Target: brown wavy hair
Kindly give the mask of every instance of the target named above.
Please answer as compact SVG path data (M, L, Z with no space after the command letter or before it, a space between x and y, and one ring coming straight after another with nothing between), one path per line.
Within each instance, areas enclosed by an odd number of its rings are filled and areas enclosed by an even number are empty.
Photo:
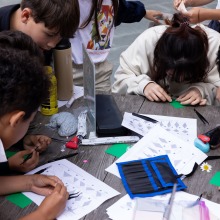
M154 57L152 79L156 82L166 79L168 69L173 71L171 80L177 82L184 81L190 83L202 82L206 78L209 67L209 61L207 55L209 45L208 44L208 39L206 34L198 25L194 28L190 27L188 19L181 14L176 12L173 17L169 24L170 25L163 34L158 41L155 48L154 53Z
M30 8L32 11L34 20L36 23L40 23L40 22L44 23L46 28L53 29L53 28L57 29L57 33L59 33L61 37L69 38L73 37L73 36L77 29L79 25L80 15L79 5L78 0L22 0L21 3L21 11L25 8Z

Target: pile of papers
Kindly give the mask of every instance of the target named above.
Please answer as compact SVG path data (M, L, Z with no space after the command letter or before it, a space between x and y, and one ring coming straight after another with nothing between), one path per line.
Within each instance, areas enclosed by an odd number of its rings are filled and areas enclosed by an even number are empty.
M168 155L169 158L173 166L176 170L178 174L183 174L185 175L190 173L194 167L195 163L201 164L208 156L198 149L192 144L184 141L164 129L160 125L156 125L138 142L114 163L105 170L111 173L119 177L120 177L117 167L116 163L121 162L136 160L153 157L163 155Z
M136 220L138 219L135 219L135 213L137 208L135 199L133 200L127 195L118 200L117 202L107 209L107 215L108 213L110 219L115 220ZM183 204L190 205L188 206L195 204L195 203L198 198L199 197L185 192L176 192L173 206L169 220L197 220L192 216L185 219L183 217L184 208ZM205 203L208 208L209 208L209 212L212 217L210 220L220 220L219 213L220 208L220 204L215 203L205 199L201 199L206 202ZM143 215L144 215L143 218L139 218L138 220L146 219L152 220L163 220L163 213L161 212L154 212L153 209L151 213L150 211L145 211ZM170 194L166 194L166 195L150 197L151 198L144 198L144 200L152 200L149 202L153 203L154 202L158 204L164 204L164 205L168 204L168 201L170 197Z
M125 113L122 125L144 136L143 138L124 154L114 163L105 170L121 178L120 177L116 163L128 161L138 160L146 158L155 157L161 155L167 155L178 174L189 174L192 170L195 164L201 164L208 156L195 147L193 143L197 135L196 119L192 119L162 116L150 115L146 115L158 121L158 123L152 123L142 119L133 116L129 113ZM134 220L147 219L162 220L164 211L156 212L152 207L152 211L139 212L140 217L137 217L137 199L141 199L139 198L132 199L127 194L106 210L111 220ZM170 218L170 220L178 220L183 219L183 212L186 204L193 204L199 197L183 192L177 192L175 198ZM171 194L169 194L145 198L145 200L152 200L148 203L156 206L159 204L165 207L168 203ZM217 216L219 216L220 205L202 198L209 210L213 220L220 220ZM196 218L192 216L186 220L195 220Z

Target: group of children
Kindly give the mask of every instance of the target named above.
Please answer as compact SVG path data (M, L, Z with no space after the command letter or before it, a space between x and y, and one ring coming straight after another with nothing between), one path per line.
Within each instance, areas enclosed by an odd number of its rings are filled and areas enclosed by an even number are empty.
M118 26L121 22L133 22L138 21L144 17L156 20L155 15L161 12L151 11L147 12L141 2L134 2L118 1L92 1L88 1L91 8L91 12L82 4L87 1L69 0L48 0L44 1L40 0L22 0L20 4L5 6L0 9L0 99L1 103L0 112L0 172L1 186L0 195L4 195L22 191L31 191L46 196L42 204L33 212L21 219L55 219L65 207L66 202L68 197L68 193L61 180L53 176L36 175L16 176L7 176L11 170L26 172L34 168L38 164L39 158L39 153L46 149L52 139L42 135L27 135L23 138L27 131L29 126L35 115L40 104L47 98L49 90L49 78L45 75L43 66L51 63L51 51L59 42L63 38L73 38L77 39L78 33L84 30L86 34L90 34L90 30L86 27L90 25L94 12L97 16L96 22L106 25L106 29L100 27L99 31L104 31L97 34L99 41L94 44L99 44L102 51L103 47L103 34L100 33L105 33L107 40L115 22ZM13 144L24 146L25 150L19 152L7 160L4 150L10 148ZM23 164L24 156L32 152L32 157ZM123 12L117 19L115 15L119 9ZM107 55L112 43L112 39L108 42ZM77 64L83 61L79 53ZM98 45L95 45L92 49L96 50ZM92 30L94 30L94 24L91 24ZM108 7L101 6L108 3ZM105 74L103 68L101 75ZM86 19L82 21L84 14ZM77 53L81 52L76 48ZM88 40L92 42L93 38ZM90 13L90 15L84 13Z
M69 38L72 45L73 73L74 84L79 85L83 84L82 63L82 43L85 47L96 65L96 90L101 91L111 91L110 77L112 73L112 65L106 60L112 46L115 27L123 22L130 23L140 21L143 17L158 22L157 17L162 15L161 11L145 10L144 4L138 1L112 0L95 0L91 1L71 0L22 0L20 4L6 6L0 9L0 148L0 178L1 184L0 195L23 191L30 191L46 196L45 200L35 211L21 219L54 219L62 212L68 197L68 193L61 180L53 176L36 175L16 176L5 176L12 170L26 172L37 166L40 152L44 151L51 142L51 138L41 135L25 135L32 120L33 120L39 106L48 97L50 82L44 71L44 65L51 62L51 51L59 42L63 38ZM220 81L217 56L220 43L220 34L202 25L190 27L189 22L196 23L207 19L220 19L220 14L210 13L209 9L193 8L181 14L175 14L172 20L166 25L160 25L149 29L139 36L127 50L120 56L120 65L115 74L115 81L112 87L112 92L135 94L144 96L151 101L171 101L174 97L183 104L200 105L208 105L216 103L220 98ZM4 151L16 143L24 146L25 150L19 152L7 160ZM200 5L194 0L184 0L185 6ZM21 162L28 153L32 153L32 157L24 163ZM178 7L181 1L175 0L173 6Z
M44 101L48 94L50 83L48 76L45 74L42 60L42 52L29 36L17 31L4 31L0 33L0 100L1 104L0 111L0 149L1 147L0 161L4 164L7 160L4 153L4 150L9 148L23 137L35 115L40 104ZM39 207L38 209L22 219L53 219L62 211L65 206L65 203L68 197L68 193L61 180L54 176L33 175L19 176L0 176L1 187L0 191L0 195L4 195L22 191L30 191L47 196L43 203ZM22 157L19 163L23 162ZM33 153L33 157L38 156Z

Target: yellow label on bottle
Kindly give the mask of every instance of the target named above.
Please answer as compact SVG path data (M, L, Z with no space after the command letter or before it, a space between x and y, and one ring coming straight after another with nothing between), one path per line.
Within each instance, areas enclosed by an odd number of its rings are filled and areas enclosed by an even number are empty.
M50 91L50 95L46 102L41 104L41 113L44 115L52 115L57 113L58 111L57 91L57 81L55 76L52 71L52 67L46 67L46 72L49 74L51 83Z

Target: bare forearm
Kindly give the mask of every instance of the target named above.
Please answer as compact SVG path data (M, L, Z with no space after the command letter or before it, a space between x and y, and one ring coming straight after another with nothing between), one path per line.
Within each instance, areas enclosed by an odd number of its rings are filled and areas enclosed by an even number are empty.
M185 0L185 6L188 7L193 7L202 6L210 3L214 1L215 0Z
M17 192L28 191L30 190L30 181L31 183L29 176L25 176L21 175L22 176L1 176L0 179L1 186L0 189L0 195L5 195Z
M198 16L199 20L199 22L201 22L207 20L220 20L220 9L214 9L200 8Z

